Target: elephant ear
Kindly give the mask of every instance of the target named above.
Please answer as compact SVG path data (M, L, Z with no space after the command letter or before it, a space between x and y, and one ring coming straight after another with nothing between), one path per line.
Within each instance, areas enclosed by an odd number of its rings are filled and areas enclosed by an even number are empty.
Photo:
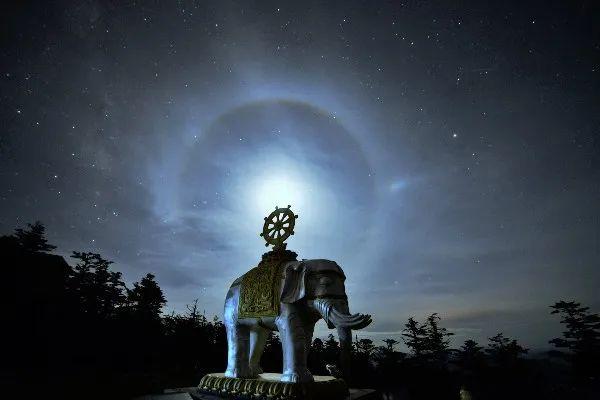
M304 262L301 262L296 264L288 265L285 276L281 297L281 302L286 303L293 303L305 297L305 280L306 268Z

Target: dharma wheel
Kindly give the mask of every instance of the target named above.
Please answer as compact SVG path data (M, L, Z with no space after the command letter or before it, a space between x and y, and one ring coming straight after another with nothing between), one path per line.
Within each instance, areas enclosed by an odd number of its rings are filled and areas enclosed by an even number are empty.
M264 218L265 221L263 226L263 230L260 236L262 236L266 242L265 246L274 245L274 250L285 249L284 241L290 236L294 234L295 221L299 216L294 214L288 204L287 208L282 208L276 207L274 211L268 216Z

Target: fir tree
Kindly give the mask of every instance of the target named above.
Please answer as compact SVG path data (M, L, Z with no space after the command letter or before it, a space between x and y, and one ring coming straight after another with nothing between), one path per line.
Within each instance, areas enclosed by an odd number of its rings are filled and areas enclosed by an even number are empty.
M34 252L46 253L56 249L56 246L48 244L47 240L45 237L45 226L39 221L37 221L33 224L28 223L28 229L22 229L20 228L16 229L14 235L20 247L27 251Z
M339 360L340 354L340 347L333 334L329 334L327 339L324 343L324 358L326 363L331 364L337 364Z
M482 365L484 361L485 357L485 353L483 351L483 347L481 346L475 341L471 339L467 339L458 351L458 364L462 367L467 370L472 370Z
M89 315L94 315L102 317L108 317L114 314L116 310L122 307L126 304L126 298L125 293L126 288L120 272L109 271L109 268L113 261L104 260L98 253L84 252L78 252L74 251L71 257L79 260L74 269L69 284L72 292L75 296L80 307L83 312Z
M128 300L129 304L137 315L148 319L159 320L162 309L166 303L162 290L154 279L155 275L149 273L139 282L134 283L134 288L128 291Z
M425 326L426 338L426 351L432 361L441 362L446 361L449 349L450 340L450 336L455 335L439 325L440 318L437 313L433 313L428 318Z
M403 339L406 345L415 357L420 358L427 346L426 344L427 340L427 332L426 327L423 326L417 321L412 317L410 317L405 325L405 328L402 333Z
M517 344L517 340L505 337L503 333L499 333L489 339L488 348L485 350L493 361L497 362L497 365L505 367L510 366L516 363L521 355L526 354L529 350Z
M600 369L597 365L600 354L600 316L589 312L589 307L583 307L580 303L573 301L568 302L564 301L560 301L551 306L553 310L550 314L560 314L562 318L560 322L566 326L566 330L563 333L563 337L559 338L555 338L549 341L557 347L569 350L570 356L578 373L586 375L597 375Z

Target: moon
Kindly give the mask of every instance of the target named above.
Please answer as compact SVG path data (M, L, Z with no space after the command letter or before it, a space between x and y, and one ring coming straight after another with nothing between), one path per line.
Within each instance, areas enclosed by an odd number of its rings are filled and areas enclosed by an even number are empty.
M293 203L295 208L305 210L310 210L311 203L306 201L310 196L305 194L311 192L311 186L310 179L300 173L295 172L295 165L292 163L286 167L287 172L273 175L266 174L257 176L254 180L247 183L241 190L245 192L251 193L250 202L250 209L253 213L264 214L269 210L273 208L273 205L281 207Z

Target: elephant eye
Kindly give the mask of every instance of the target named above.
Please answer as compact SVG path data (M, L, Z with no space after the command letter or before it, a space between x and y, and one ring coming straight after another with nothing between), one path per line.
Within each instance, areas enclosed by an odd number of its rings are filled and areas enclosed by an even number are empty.
M319 283L324 286L328 286L333 282L331 278L327 277L322 277L321 279L320 277Z

